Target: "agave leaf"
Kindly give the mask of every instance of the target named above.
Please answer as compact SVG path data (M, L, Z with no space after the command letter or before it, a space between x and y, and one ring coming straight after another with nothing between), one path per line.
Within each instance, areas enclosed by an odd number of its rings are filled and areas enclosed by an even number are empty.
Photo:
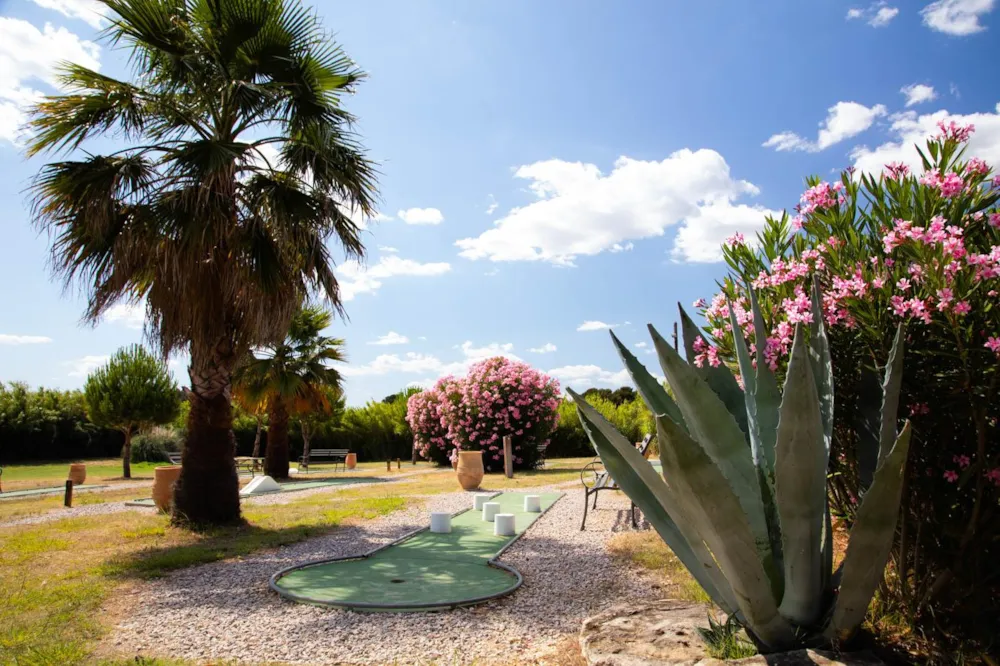
M702 447L666 417L656 417L664 477L668 478L677 498L711 551L730 584L749 628L763 644L773 649L778 649L792 640L793 632L789 624L779 613L770 580L757 553L757 543L740 502L718 464L710 458Z
M904 329L901 323L897 328L894 341L887 364L885 378L883 385L883 398L878 462L879 466L888 454L893 442L896 438L896 429L898 409L903 371Z
M835 400L832 363L829 340L824 325L819 283L817 278L814 274L812 282L811 300L812 308L812 320L810 327L809 353L813 376L820 405L823 427L824 446L828 457L831 446L834 416L834 404Z
M841 582L830 623L825 633L828 638L843 641L848 640L865 617L869 603L882 577L894 539L899 509L905 465L911 437L910 425L907 421L890 452L875 473L873 482L862 500L853 525L842 569Z
M708 346L707 340L694 322L690 318L682 306L678 303L682 326L685 349L688 362L722 400L749 442L748 436L749 432L744 394L729 367L724 364L714 367L707 363L701 369L694 365L694 358L696 354L694 346L696 340L700 339Z
M801 626L810 626L819 619L823 586L822 565L822 545L826 503L826 478L828 457L825 445L821 408L802 324L796 328L782 399L776 446L775 497L780 523L784 571L784 594L780 608L781 615Z
M824 526L822 543L821 547L822 567L822 588L825 594L832 592L835 588L832 577L833 567L833 551L834 547L833 540L832 522L828 496L824 495Z
M641 397L654 415L666 414L677 423L686 429L681 412L672 398L660 383L647 370L617 337L612 330L611 335L614 344Z
M765 360L767 333L757 299L752 289L748 289L750 296L754 324L756 355L757 361L755 383L756 416L759 441L760 455L766 469L769 479L773 479L775 456L774 449L775 445L781 397L774 374Z
M607 470L618 485L641 510L648 521L703 588L715 604L728 614L736 613L738 606L729 584L718 568L702 539L672 498L672 494L665 481L631 443L614 428L602 415L575 392L568 390L575 402L583 427L601 458Z
M695 371L693 367L684 362L673 348L658 333L653 326L649 327L660 362L692 438L701 446L727 480L743 508L755 538L760 559L778 597L781 589L782 578L774 560L758 476L742 432L719 397Z
M862 368L859 384L859 393L854 422L858 438L856 452L859 469L859 493L862 497L871 484L873 476L879 460L879 446L881 434L881 421L882 387L876 372L869 368Z

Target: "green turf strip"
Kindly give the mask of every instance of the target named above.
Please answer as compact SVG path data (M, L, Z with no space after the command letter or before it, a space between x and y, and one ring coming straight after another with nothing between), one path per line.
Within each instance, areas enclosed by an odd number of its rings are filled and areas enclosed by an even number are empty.
M0 493L0 500L5 499L11 499L50 494L57 494L65 491L65 486L58 487L36 488L31 489L8 491ZM85 490L92 490L108 487L105 485L73 485L74 492Z
M424 531L363 559L321 563L293 570L277 579L274 583L281 593L302 602L351 607L355 604L375 604L383 606L382 610L423 610L450 607L513 590L517 583L516 574L487 564L506 546L521 535L541 514L523 512L523 498L527 493L505 493L490 500L501 504L499 513L515 514L515 537L505 537L493 535L494 524L482 520L481 512L469 510L452 518L452 532L443 534ZM539 493L543 512L561 497L560 493Z
M373 477L343 477L332 479L319 479L312 481L301 481L278 483L281 489L279 492L290 492L337 485L347 485L359 483L377 483L384 480ZM144 506L151 507L156 506L151 498L143 498L125 502L127 506ZM277 492L265 493L253 493L248 496L254 496L274 494L279 494Z

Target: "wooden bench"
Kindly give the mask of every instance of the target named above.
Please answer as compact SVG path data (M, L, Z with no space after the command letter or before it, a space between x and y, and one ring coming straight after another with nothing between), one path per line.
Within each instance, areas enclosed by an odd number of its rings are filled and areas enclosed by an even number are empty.
M588 506L590 502L590 496L593 495L593 504L591 508L596 509L598 493L602 490L619 490L617 484L605 468L601 460L598 456L594 461L586 465L581 471L581 481L585 488L585 500L581 531L585 529L585 525L588 513ZM637 447L642 457L647 457L653 434L649 432ZM630 501L630 517L633 528L637 528L637 523L635 517L635 503Z
M341 465L346 472L346 459L351 450L345 449L312 449L307 461L304 455L299 457L299 471L308 471L309 464L319 458L332 461L335 465L335 471L337 465Z
M235 457L235 464L238 470L244 470L254 476L257 471L262 471L264 464L264 458L257 457L257 458L246 456L248 457ZM182 454L179 452L168 452L167 456L171 464L180 465L182 460Z

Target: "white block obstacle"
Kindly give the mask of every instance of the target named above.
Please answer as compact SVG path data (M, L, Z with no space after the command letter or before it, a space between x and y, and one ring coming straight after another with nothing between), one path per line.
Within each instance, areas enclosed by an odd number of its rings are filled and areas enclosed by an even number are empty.
M490 522L494 522L494 518L499 511L501 505L497 502L484 502L482 510L482 516L484 521Z
M436 533L451 533L451 514L442 512L432 512L430 515L430 531Z
M541 511L540 495L526 495L524 498L524 506L523 510L526 512L531 512L540 513Z
M473 496L473 507L475 511L481 511L484 504L493 496L490 494L484 494L480 493Z
M494 534L497 536L515 536L515 514L496 514L494 518Z
M253 478L249 483L240 490L239 495L244 496L253 495L265 493L280 492L281 488L273 478L265 475Z

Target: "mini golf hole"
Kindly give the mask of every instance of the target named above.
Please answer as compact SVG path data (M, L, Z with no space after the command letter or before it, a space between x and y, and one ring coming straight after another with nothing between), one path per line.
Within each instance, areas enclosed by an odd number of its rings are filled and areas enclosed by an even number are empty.
M390 583L404 583L405 581L404 579L400 579L396 578L397 579L392 579L391 578Z

